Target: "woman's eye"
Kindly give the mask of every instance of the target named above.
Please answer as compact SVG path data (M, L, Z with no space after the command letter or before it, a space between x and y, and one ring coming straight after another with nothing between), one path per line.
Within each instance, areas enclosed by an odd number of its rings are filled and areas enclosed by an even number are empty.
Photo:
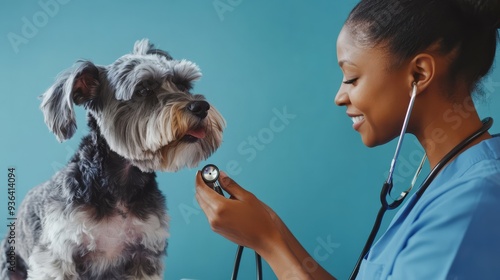
M353 84L359 79L357 78L355 78L353 79L348 80L342 82L345 84Z

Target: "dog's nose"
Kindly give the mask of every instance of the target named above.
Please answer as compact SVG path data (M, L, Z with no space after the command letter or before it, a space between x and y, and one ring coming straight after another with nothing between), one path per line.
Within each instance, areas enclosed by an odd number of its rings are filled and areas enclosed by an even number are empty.
M190 103L189 103L187 107L188 110L193 114L198 117L202 119L206 117L210 108L210 106L208 102L204 101L194 101Z

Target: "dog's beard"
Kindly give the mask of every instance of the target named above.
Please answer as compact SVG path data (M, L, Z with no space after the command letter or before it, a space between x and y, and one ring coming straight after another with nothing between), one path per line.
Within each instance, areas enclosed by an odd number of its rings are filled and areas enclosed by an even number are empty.
M161 149L161 166L160 170L165 171L176 171L183 167L187 167L191 168L197 166L199 162L209 157L222 143L222 132L225 126L225 122L220 114L213 106L208 112L207 118L203 119L202 129L205 129L205 134L203 138L193 139L192 135L188 141L185 137L188 132L194 128L200 127L199 124L185 126L179 131L184 131L184 133L180 133L182 136Z
M144 172L151 172L155 170L173 172L185 167L191 168L197 166L199 162L209 157L222 144L222 133L225 126L225 121L219 112L213 107L209 108L207 117L201 119L193 115L185 109L188 101L170 103L154 113L138 110L128 110L124 108L117 108L113 117L118 118L115 122L101 123L101 130L111 149L128 160ZM100 119L108 120L109 116ZM149 118L145 117L150 114Z

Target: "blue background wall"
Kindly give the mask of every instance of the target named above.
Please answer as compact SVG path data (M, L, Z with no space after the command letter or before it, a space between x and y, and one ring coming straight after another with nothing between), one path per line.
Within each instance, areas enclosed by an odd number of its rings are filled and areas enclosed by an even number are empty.
M53 173L64 165L73 153L86 130L84 111L78 107L79 129L74 138L60 144L44 125L37 98L53 81L56 74L70 66L78 59L90 59L99 64L108 64L131 50L134 42L145 37L177 58L184 58L197 62L205 76L195 85L195 92L205 94L209 101L221 111L228 123L223 145L209 160L227 171L237 181L275 209L313 256L332 273L341 279L347 278L370 229L378 207L378 194L395 147L395 142L373 149L365 148L345 114L345 108L335 107L333 100L342 77L336 62L336 37L346 17L357 1L303 1L249 0L89 1L67 0L14 1L0 2L0 80L2 100L0 104L0 234L5 235L7 220L7 167L15 167L17 176L17 201L18 205L28 189L50 178ZM165 279L226 279L230 277L235 245L212 232L194 197L194 176L196 168L172 174L160 172L158 179L163 192L167 195L171 224L171 234ZM398 183L404 187L408 184L422 152L414 138L408 136L396 174ZM500 77L498 69L485 84L486 98L479 103L482 116L492 116L500 121ZM253 255L247 252L244 257L241 279L254 279ZM264 278L275 279L267 265ZM492 131L500 132L498 121ZM279 118L285 112L289 118Z

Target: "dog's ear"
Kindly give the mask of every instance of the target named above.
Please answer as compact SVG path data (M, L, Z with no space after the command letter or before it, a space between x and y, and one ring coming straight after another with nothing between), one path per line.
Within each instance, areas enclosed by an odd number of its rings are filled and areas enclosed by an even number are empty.
M172 82L181 87L187 90L191 90L193 86L192 82L199 79L202 75L198 66L194 63L186 60L176 61L176 62L173 66L173 73Z
M85 104L96 98L99 86L99 69L92 63L88 61L83 61L60 74L55 83L41 96L42 102L40 107L43 112L45 122L48 127L56 136L59 141L62 142L72 137L76 130L77 126L75 118L75 113L73 107L73 103L78 105Z
M133 54L141 55L154 54L164 56L169 62L170 67L172 67L171 80L180 88L184 90L188 90L192 89L192 82L198 79L202 76L199 67L195 63L185 60L176 61L166 52L162 50L155 49L154 44L150 43L148 39L143 39L135 42Z
M162 56L166 58L168 60L173 60L169 53L160 49L155 48L154 44L150 43L151 42L147 39L143 39L135 42L133 52L133 54L137 54L141 55L152 54Z
M133 54L141 55L145 55L149 52L147 51L154 49L154 45L151 43L150 43L148 39L142 39L135 42L133 50Z
M173 59L168 52L158 49L152 48L147 51L147 54L152 54L162 56L166 58L168 60L173 60Z

